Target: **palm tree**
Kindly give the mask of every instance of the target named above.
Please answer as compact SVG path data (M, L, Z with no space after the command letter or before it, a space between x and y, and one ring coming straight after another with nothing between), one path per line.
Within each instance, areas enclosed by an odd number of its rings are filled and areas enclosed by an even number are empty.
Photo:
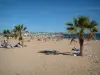
M22 43L24 42L23 35L24 31L25 32L27 28L23 26L25 25L22 24L18 24L20 25L16 25L14 29L15 36L19 38L19 42L20 40L23 47L24 44Z
M89 25L90 26L92 27L93 31L94 30L92 26L91 26L92 24L90 23L92 23L89 19L89 17L83 16L78 16L80 17L76 18L73 19L74 23L69 22L65 24L68 26L67 29L69 31L74 31L79 37L80 51L80 56L84 55L83 54L83 50L84 38L84 34L86 29L88 29L90 31Z
M7 42L11 34L10 30L6 29L2 31L4 32L2 33L4 37L5 37L7 38Z

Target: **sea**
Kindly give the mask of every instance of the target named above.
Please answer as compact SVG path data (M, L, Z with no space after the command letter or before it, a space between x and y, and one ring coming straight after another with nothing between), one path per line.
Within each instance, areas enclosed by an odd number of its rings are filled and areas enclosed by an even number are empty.
M72 36L70 37L75 36L78 38L79 37L75 34L64 34L62 35L66 37L67 36ZM100 40L100 33L95 33L96 40ZM87 35L89 34L85 34L85 38ZM93 38L92 37L92 39L93 39Z

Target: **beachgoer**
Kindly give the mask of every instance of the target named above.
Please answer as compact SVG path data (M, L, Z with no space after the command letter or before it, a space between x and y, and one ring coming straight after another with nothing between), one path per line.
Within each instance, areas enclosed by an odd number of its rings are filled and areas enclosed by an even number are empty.
M7 40L4 40L4 44L3 44L5 48L9 45L8 44Z
M23 46L19 43L18 43L13 47L21 47Z

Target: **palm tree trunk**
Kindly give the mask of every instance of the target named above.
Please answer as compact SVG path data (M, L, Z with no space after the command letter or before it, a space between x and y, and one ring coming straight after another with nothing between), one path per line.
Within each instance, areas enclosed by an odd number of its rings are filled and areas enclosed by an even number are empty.
M81 35L79 39L80 49L80 56L83 56L83 49L84 39Z
M7 42L9 42L9 37L7 37Z
M24 46L24 42L23 39L18 41L21 43L22 47Z
M21 30L19 33L19 41L21 42L22 48L24 45L23 36Z

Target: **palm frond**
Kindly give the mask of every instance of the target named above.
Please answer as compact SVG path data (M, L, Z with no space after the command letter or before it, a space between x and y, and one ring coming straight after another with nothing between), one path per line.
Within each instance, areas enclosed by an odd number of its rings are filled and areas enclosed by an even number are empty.
M75 27L68 27L67 30L71 30L70 31L75 29L73 28Z
M28 28L26 27L24 27L23 30L24 31Z
M78 19L77 18L73 18L74 24L74 25L78 27Z
M10 30L6 29L4 30L3 31L3 36L6 37L10 37L11 33Z
M92 20L90 24L92 28L93 27L94 27L98 25L96 21Z
M74 25L70 22L64 23L68 26L72 26Z
M84 16L80 16L79 15L78 20L79 27L84 28L88 27L86 26L89 25L90 23L89 17Z
M69 27L67 28L68 32L72 33L76 33L77 31L75 27L73 26L74 27Z
M92 32L98 32L98 30L95 26L92 30Z

